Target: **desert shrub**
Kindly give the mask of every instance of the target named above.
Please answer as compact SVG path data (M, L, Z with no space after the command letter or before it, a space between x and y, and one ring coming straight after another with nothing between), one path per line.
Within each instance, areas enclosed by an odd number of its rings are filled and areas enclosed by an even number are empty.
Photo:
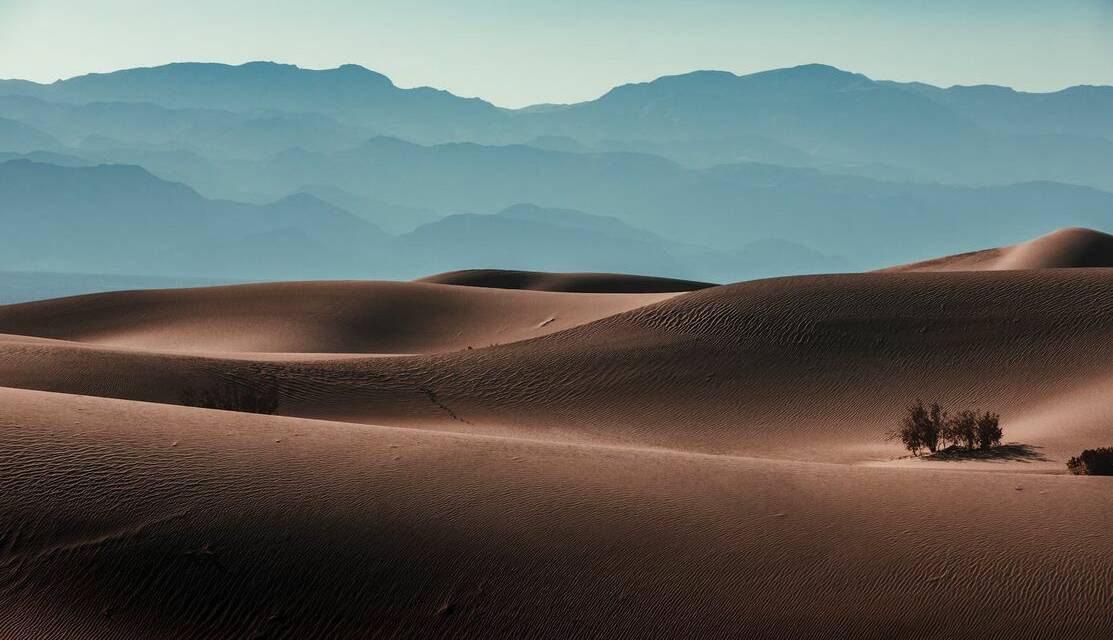
M978 442L978 433L977 428L978 418L975 412L968 410L962 410L949 419L945 428L946 438L953 445L972 449L976 447Z
M928 419L924 436L924 442L930 452L934 453L938 449L940 441L944 435L948 418L946 413L937 402L933 402L928 412Z
M1113 447L1085 450L1077 457L1072 457L1067 464L1068 470L1074 475L1113 475Z
M228 380L221 380L207 387L199 390L187 389L182 392L180 399L182 405L204 408L263 414L273 414L277 412L280 401L280 392L277 384L267 382L250 384Z
M988 449L1000 445L1003 436L998 414L987 412L980 415L970 410L963 410L952 416L947 413L939 404L934 402L928 407L921 401L917 400L915 404L908 407L898 429L888 434L889 438L900 440L905 447L915 455L919 455L923 448L934 454L940 446L949 443L955 447Z
M906 414L902 419L900 427L888 435L892 438L899 439L904 446L915 455L919 455L920 449L924 447L921 425L927 421L927 411L922 402L918 401L908 408Z
M976 426L976 431L979 449L987 449L999 445L1003 436L1003 432L999 424L999 418L998 414L987 412L977 419Z
M891 433L890 437L900 440L905 447L915 455L919 455L921 449L925 448L932 452L936 451L944 418L941 408L936 402L929 410L921 401L917 400L915 404L909 407L897 431Z

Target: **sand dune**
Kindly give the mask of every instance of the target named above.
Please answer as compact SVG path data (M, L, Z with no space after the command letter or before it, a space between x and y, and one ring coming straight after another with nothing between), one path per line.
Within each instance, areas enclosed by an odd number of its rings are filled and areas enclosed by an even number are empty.
M209 354L204 357L92 344L8 342L0 345L0 386L171 403L178 402L184 390L230 383L281 387L283 415L571 441L629 445L792 459L854 462L888 460L899 452L879 439L907 403L919 397L998 411L1014 422L1103 377L1113 356L1113 279L1100 269L976 273L904 273L819 276L756 281L685 294L542 337L493 347L419 356L384 358L337 357L245 359ZM1056 463L1085 443L1064 435L1063 426L1051 423L1029 438Z
M524 271L484 269L474 269L449 272L426 277L418 281L423 282L478 287L588 293L659 293L692 291L716 286L708 283L658 277L618 274L592 273L551 273Z
M949 256L890 268L882 271L966 271L1104 267L1113 267L1113 236L1086 228L1069 228L1062 229L1021 244Z
M568 295L527 291L467 290L435 284L355 281L256 284L190 289L155 290L94 294L0 307L0 333L31 335L107 346L191 352L385 353L427 353L487 346L540 336L664 299L668 295Z
M1108 418L1113 411L1113 279L1107 269L1089 267L1105 240L1069 230L996 252L995 264L1025 265L1023 269L932 269L770 279L680 293L572 293L419 283L298 283L106 294L0 307L0 637L556 637L1108 637L1113 630L1113 545L1108 481L1063 475L1065 459L1085 448L1113 444ZM1021 454L966 461L911 460L883 436L915 398L996 411ZM187 392L229 386L278 390L280 416L263 416L178 406Z
M340 637L798 637L800 632L831 637L1106 637L1113 628L1113 613L1106 606L1113 578L1108 487L1099 479L885 470L548 443L236 414L120 401L6 390L0 449L0 486L6 499L0 525L6 536L0 563L0 636L89 638ZM941 610L941 601L976 604Z

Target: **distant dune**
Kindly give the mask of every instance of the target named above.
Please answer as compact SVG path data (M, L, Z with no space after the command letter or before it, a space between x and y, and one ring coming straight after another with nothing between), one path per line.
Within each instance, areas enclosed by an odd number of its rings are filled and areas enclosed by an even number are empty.
M657 277L616 274L590 273L554 273L485 269L472 269L439 274L423 278L418 281L423 282L491 288L590 293L656 293L693 291L714 286L714 284Z
M252 352L370 354L429 353L484 347L542 336L665 299L669 295L571 295L488 289L472 290L436 284L352 281L256 284L189 289L138 291L95 294L0 307L0 333L36 336L111 347L183 352Z
M1108 481L1064 476L1066 458L1087 447L1112 445L1113 272L1099 267L1108 235L1066 230L991 255L965 264L995 263L994 269L930 269L768 279L715 287L632 276L474 271L433 276L425 282L313 282L101 294L0 307L0 637L552 637L1108 637L1113 631L1113 545ZM1000 412L1007 441L1024 446L1025 456L947 462L912 459L884 436L915 398ZM230 386L278 392L278 415L257 415L179 406L188 392Z
M881 271L974 271L1101 267L1113 267L1113 236L1094 230L1082 228L1062 229L1021 244L966 253L884 269Z

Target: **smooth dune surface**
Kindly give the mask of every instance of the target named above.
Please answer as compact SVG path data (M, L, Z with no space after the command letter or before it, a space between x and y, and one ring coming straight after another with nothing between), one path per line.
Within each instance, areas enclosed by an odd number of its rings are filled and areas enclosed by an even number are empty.
M0 307L0 332L52 338L105 346L193 352L426 353L474 348L538 337L666 298L662 295L567 295L524 291L476 290L422 283L336 281L332 282L275 283L166 290L151 290L94 294Z
M677 293L583 293L430 283L295 283L103 294L0 307L0 637L90 638L581 637L1108 637L1113 630L1113 506L1108 479L1066 476L1064 461L1085 448L1113 445L1113 280L1109 269L1026 258L1066 244L1054 235L998 251L1029 260L1023 269L898 271L769 279ZM885 435L915 399L999 412L1009 447L999 455L954 459L912 459ZM223 387L277 393L277 416L180 406L194 393Z

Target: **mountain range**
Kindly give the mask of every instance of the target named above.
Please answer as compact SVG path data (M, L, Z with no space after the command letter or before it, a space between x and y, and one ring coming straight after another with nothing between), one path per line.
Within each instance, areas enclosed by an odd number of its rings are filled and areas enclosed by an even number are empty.
M740 76L724 71L700 71L617 87L595 100L577 104L511 110L429 88L401 89L381 74L353 65L320 71L258 61L240 66L190 63L83 76L46 85L17 81L0 81L0 95L30 96L54 102L93 107L103 121L106 110L146 110L148 122L155 117L151 105L186 113L160 114L165 118L202 121L212 128L213 110L241 113L284 113L291 123L256 121L255 127L281 129L289 146L307 146L294 140L315 137L323 145L350 126L427 144L461 141L503 144L561 135L588 145L623 146L702 163L744 160L779 162L789 155L806 165L880 177L884 175L968 183L1052 179L1113 189L1113 179L1102 169L1113 161L1113 87L1081 87L1045 94L1031 94L993 86L939 88L923 84L880 81L825 65L813 64ZM82 118L66 115L70 136ZM173 136L175 128L163 126L158 136ZM12 116L12 107L3 107L0 115ZM319 120L302 122L311 113ZM223 135L235 141L235 131Z
M187 186L165 181L136 166L108 165L68 167L19 159L0 163L0 220L7 232L0 242L0 270L55 273L141 274L181 278L268 279L417 277L484 264L492 268L637 272L653 275L675 274L711 280L736 280L805 270L842 271L854 268L848 261L787 242L755 242L725 251L673 242L615 219L580 212L520 204L491 215L453 214L399 235L390 235L371 222L304 192L264 205L206 199Z
M149 269L156 255L164 274L271 278L300 274L421 275L449 266L584 270L553 251L539 251L522 239L558 218L570 255L607 269L624 266L649 273L714 280L836 269L870 268L1014 242L1066 225L1113 230L1113 94L1112 87L1078 87L1037 95L994 86L940 88L920 83L888 82L817 64L739 76L722 71L700 71L617 87L593 101L512 110L430 88L402 89L381 74L353 65L319 71L266 62L234 66L194 62L84 76L48 84L0 80L0 160L32 160L0 171L6 181L40 177L39 189L64 189L78 173L88 192L50 193L1 183L2 207L23 233L57 224L82 234L39 247L24 242L6 255L2 268L65 270L77 267L115 273ZM147 256L82 243L80 236L119 233L131 225L152 237ZM570 212L619 222L634 232L615 237L577 227ZM438 238L471 233L477 245L466 250ZM553 213L544 220L522 218L522 202ZM86 172L47 174L43 162ZM774 268L759 268L750 259L759 254ZM54 212L32 220L27 211Z

